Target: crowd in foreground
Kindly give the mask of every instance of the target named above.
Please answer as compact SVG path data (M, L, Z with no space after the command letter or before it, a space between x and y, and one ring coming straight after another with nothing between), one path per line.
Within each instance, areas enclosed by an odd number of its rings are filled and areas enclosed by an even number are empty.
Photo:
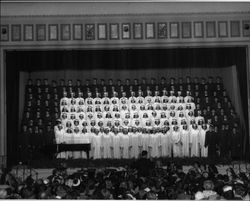
M163 168L160 161L154 162L147 158L147 151L143 151L140 158L136 161L125 167L115 168L98 168L100 169L90 168L82 169L72 174L67 174L67 167L63 164L53 170L52 174L47 179L34 179L30 176L22 183L6 169L1 176L1 183L9 186L4 189L0 189L0 199L91 199L176 199L180 200L184 199L191 200L250 200L250 174L241 172L237 174L233 168L228 168L225 174L219 173L215 165L199 164L199 162L195 162L188 172L183 172L183 166L169 162L166 167Z

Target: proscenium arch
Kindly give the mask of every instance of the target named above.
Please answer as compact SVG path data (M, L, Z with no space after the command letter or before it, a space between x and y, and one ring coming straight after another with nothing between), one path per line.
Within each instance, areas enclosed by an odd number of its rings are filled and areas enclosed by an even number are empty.
M0 164L6 166L10 164L7 164L8 149L7 144L8 139L7 132L8 134L7 121L7 103L8 105L6 94L6 87L7 89L6 82L7 84L6 75L6 65L8 61L6 61L6 56L7 52L18 51L37 51L66 50L64 51L71 50L98 50L115 49L122 50L114 45L109 47L105 46L101 47L102 46L91 46L93 47L88 46L80 48L74 48L76 47L62 45L55 48L54 46L48 47L23 46L21 47L15 46L11 46L1 47L1 52L0 59L1 63L0 74L0 92L1 97L0 102L0 107L1 111L0 116L1 121L0 122L0 133L1 131L0 140L0 159L1 157ZM249 65L250 57L250 53L249 49L250 47L250 43L246 44L247 43L238 44L233 43L231 44L227 43L226 45L216 43L214 44L208 44L204 47L203 43L199 44L191 44L169 45L163 45L159 47L159 44L141 45L136 48L134 46L133 49L166 49L185 48L189 49L190 48L217 48L222 47L227 48L238 47L245 48L246 56L246 60L247 74L248 78L246 83L248 88L248 118L249 122L248 125L250 125L250 119L249 121L250 113L250 75L250 69ZM123 47L122 49L126 50L131 49L128 47ZM250 145L250 133L248 132L249 140L248 144Z

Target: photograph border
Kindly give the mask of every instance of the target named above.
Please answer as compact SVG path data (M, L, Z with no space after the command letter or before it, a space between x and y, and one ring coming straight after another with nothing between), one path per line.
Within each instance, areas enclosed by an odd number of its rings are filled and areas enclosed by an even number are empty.
M143 39L143 23L137 22L135 23L133 23L133 39ZM136 25L140 25L140 37L136 37L135 28Z
M96 39L95 35L96 35L95 31L96 32L95 28L95 24L93 23L89 23L85 24L85 40L90 41L91 40L95 40ZM89 37L88 38L87 30L88 32L87 28L88 26L92 26L93 28L93 35Z
M60 38L62 41L66 41L71 40L71 24L60 24ZM63 27L65 27L68 26L69 28L69 33L68 37L64 37L64 33L65 35Z
M9 34L10 30L9 29L9 25L7 24L3 24L1 25L0 26L0 30L1 32L0 37L0 41L4 42L9 41L9 37L10 39ZM2 31L3 28L6 28L7 32L6 35L7 33L7 38L5 39L2 38L2 34L3 36Z
M107 40L108 36L108 28L107 23L98 23L97 26L97 32L98 40ZM100 38L99 31L100 30L99 27L100 26L103 25L105 26L105 37L104 38Z
M191 38L192 38L192 22L181 22L182 36L182 38L186 39ZM184 28L183 30L184 24L188 24L189 28L189 35L188 36L184 36Z
M228 36L228 22L226 21L218 21L218 37L223 38L229 37ZM221 35L220 23L221 24L222 24L225 23L226 25L226 35Z
M110 23L109 26L109 36L110 40L119 40L120 38L119 34L120 36L119 29L119 23ZM116 26L117 32L117 37L112 37L112 26Z
M131 39L131 30L132 26L131 28L131 23L122 23L121 28L122 35L122 39L126 39L124 40L128 39ZM123 32L124 34L123 27L124 25L128 25L129 27L129 37L124 37L124 36Z
M160 39L167 39L168 37L168 23L166 22L158 22L157 25L157 38ZM160 32L159 27L162 23L163 24L165 25L167 30L166 31L166 36L165 34L162 38L159 33L160 33L159 30Z
M72 25L73 31L73 38L72 36L73 40L83 40L83 25L81 24L74 24ZM75 35L76 37L76 33L75 28L76 26L80 26L81 31L80 36L80 38L76 38Z
M34 28L33 24L24 24L23 27L23 40L26 41L34 41ZM32 27L32 31L31 35L32 33L31 37L33 37L31 39L27 39L26 36L27 32L26 31L26 27L30 27L28 26Z
M179 22L170 22L169 24L170 38L172 39L176 39L180 38L180 31ZM177 25L177 36L172 36L173 32L172 31L172 27L171 29L172 25Z
M239 20L233 20L231 21L230 22L230 36L233 37L240 37L241 35L241 26L240 28L241 24ZM232 24L235 23L237 22L238 26L238 34L236 35L232 35L233 31L233 29Z
M21 29L21 24L12 24L11 27L11 41L21 41L21 35L22 29L21 31L22 27ZM18 32L17 35L18 33L18 38L14 38L14 27L18 28Z
M153 22L146 22L145 25L145 38L148 39L155 39L156 38L155 35L155 23ZM153 25L153 36L152 37L148 37L148 29L147 25Z
M58 24L49 24L48 27L48 35L49 33L48 40L51 41L58 41L58 34L59 36L58 29ZM56 27L56 38L51 38L51 27Z
M216 38L216 21L206 21L206 38ZM208 26L209 24L213 24L214 30L213 31L213 35L209 36L208 33Z
M243 38L244 37L250 37L250 20L243 20L242 23ZM244 26L246 22L249 26L249 33L247 34L245 34Z
M36 41L46 41L46 24L36 24ZM44 38L40 39L38 33L39 27L43 27L43 37Z

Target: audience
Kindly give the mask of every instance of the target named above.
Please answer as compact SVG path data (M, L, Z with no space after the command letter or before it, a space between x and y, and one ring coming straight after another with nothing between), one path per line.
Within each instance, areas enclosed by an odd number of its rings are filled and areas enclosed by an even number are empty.
M185 173L182 166L174 163L168 163L167 166L161 166L159 160L155 165L151 160L147 158L147 151L142 151L141 157L127 167L122 167L116 168L112 167L95 169L96 168L85 168L70 174L67 173L67 168L63 165L54 169L48 178L35 180L30 176L23 182L17 179L6 169L1 177L0 199L155 199L176 199L183 200L187 199L206 200L249 200L250 186L250 177L249 173L242 173L236 174L232 168L228 169L226 174L219 173L216 166L200 164L197 162Z

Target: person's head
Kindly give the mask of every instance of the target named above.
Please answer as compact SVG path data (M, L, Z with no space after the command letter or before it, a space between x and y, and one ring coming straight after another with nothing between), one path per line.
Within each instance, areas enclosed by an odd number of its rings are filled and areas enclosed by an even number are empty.
M205 191L206 190L210 191L214 189L214 185L213 181L209 180L205 180L203 183L203 187Z
M149 153L145 150L143 150L141 154L142 159L143 158L147 158L148 154Z
M247 190L245 189L244 185L240 183L237 183L235 184L233 190L234 188L234 193L235 197L241 197L242 198L246 196L247 192Z
M229 186L227 185L223 187L223 191L222 194L223 198L225 198L227 200L233 200L234 199L234 195L232 186Z

